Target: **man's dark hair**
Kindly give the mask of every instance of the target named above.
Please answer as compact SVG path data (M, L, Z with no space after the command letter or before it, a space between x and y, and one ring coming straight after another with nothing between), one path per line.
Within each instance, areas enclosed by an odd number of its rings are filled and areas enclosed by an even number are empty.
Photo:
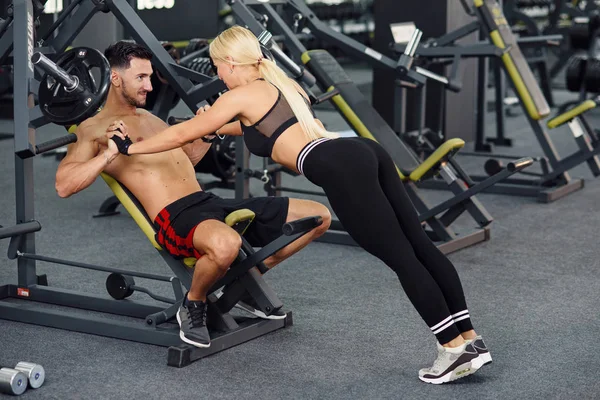
M119 41L109 46L104 53L112 68L129 68L131 59L136 58L147 60L152 60L152 53L145 47L136 43L127 41Z

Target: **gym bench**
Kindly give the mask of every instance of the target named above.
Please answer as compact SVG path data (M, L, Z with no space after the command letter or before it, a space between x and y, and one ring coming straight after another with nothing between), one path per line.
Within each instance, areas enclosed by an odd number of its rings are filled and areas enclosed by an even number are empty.
M255 252L243 237L240 254L225 276L214 285L208 298L208 316L207 321L211 335L211 347L203 349L180 342L178 325L172 323L184 295L181 287L190 288L193 274L194 258L176 259L166 252L155 240L155 231L152 223L135 197L122 184L103 172L102 177L122 204L174 273L175 277L166 277L57 259L35 254L21 253L18 249L24 233L40 230L42 226L36 221L0 230L0 237L11 237L9 258L23 258L170 282L173 287L174 298L166 308L156 305L83 294L38 284L25 288L14 285L0 286L0 315L5 319L82 332L168 347L168 365L182 367L194 361L279 329L293 325L290 311L285 319L264 320L257 318L245 318L237 321L228 313L244 295L250 295L263 314L268 315L281 308L283 304L262 278L262 273L269 271L262 261L302 236L322 221L317 217L311 217L286 224L284 235ZM24 301L40 302L144 319L138 323L124 322L62 311L48 310L34 306L3 302L7 298L18 298ZM251 210L242 209L229 214L225 222L242 234L255 217ZM214 291L223 287L222 294L217 298Z
M13 13L6 21L6 30L0 37L0 58L13 66L15 82L21 82L14 89L14 131L16 219L15 226L0 227L0 238L10 238L8 258L16 261L17 283L0 285L0 318L20 322L169 347L167 364L182 367L198 359L292 324L291 313L285 319L271 320L251 318L235 320L229 313L242 296L249 295L264 314L268 315L282 307L282 303L264 281L261 274L267 270L262 261L321 223L318 217L307 218L284 225L284 234L256 252L244 241L239 256L227 273L210 291L208 323L212 333L212 346L204 350L181 344L178 325L171 320L184 296L183 288L190 288L193 271L184 261L172 258L155 243L153 225L137 201L124 187L107 175L102 176L167 263L175 276L166 276L124 270L49 257L36 253L35 234L43 228L34 215L34 157L76 141L76 135L70 134L42 143L36 142L36 129L50 123L66 126L78 123L95 114L108 94L110 66L100 51L83 47L65 50L96 12L111 12L137 42L145 44L153 53L153 63L190 109L195 110L197 104L222 90L225 86L219 80L176 65L167 52L126 0L73 1L43 37L44 48L36 48L33 39L36 28L31 17L34 11L33 0L13 0ZM36 264L40 261L105 272L124 277L126 295L117 298L48 286L48 277L37 273ZM173 298L158 296L148 290L126 283L132 276L166 282L172 286ZM132 301L124 298L130 290L137 290L169 305ZM252 219L251 213L239 210L227 219L231 225L239 224L240 229ZM78 68L72 68L76 57L99 68L100 78L93 83L83 61L78 62ZM95 312L135 318L140 321L96 315ZM31 101L36 94L40 102L36 106ZM69 95L60 95L68 88L74 88ZM222 296L212 293L222 287ZM94 312L78 312L74 308ZM48 307L43 304L68 308Z

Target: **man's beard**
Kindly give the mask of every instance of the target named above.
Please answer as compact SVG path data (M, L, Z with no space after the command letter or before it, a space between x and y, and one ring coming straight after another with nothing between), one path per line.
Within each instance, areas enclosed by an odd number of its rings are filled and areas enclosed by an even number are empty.
M122 95L125 101L132 106L139 107L144 107L146 104L146 100L136 100L138 99L132 97L127 94L127 88L125 82L122 82Z

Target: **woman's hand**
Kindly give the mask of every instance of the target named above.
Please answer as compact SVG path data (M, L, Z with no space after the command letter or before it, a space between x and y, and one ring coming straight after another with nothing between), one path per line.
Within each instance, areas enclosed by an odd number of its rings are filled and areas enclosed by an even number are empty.
M123 121L118 120L111 123L107 129L107 133L106 135L109 140L108 147L109 153L112 157L116 147L117 152L125 155L129 155L128 152L129 147L133 144L128 134L127 127Z

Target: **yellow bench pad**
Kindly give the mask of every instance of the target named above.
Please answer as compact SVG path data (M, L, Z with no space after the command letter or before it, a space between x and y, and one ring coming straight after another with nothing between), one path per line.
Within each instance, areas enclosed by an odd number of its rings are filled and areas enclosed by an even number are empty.
M450 156L460 149L464 147L465 143L464 140L457 138L453 138L445 142L440 146L414 170L411 173L409 177L411 181L418 181L430 171L438 166L442 162L446 160L450 154Z
M548 128L553 129L557 127L562 125L567 122L589 110L594 108L598 105L592 100L588 100L568 111L551 119L547 123Z

